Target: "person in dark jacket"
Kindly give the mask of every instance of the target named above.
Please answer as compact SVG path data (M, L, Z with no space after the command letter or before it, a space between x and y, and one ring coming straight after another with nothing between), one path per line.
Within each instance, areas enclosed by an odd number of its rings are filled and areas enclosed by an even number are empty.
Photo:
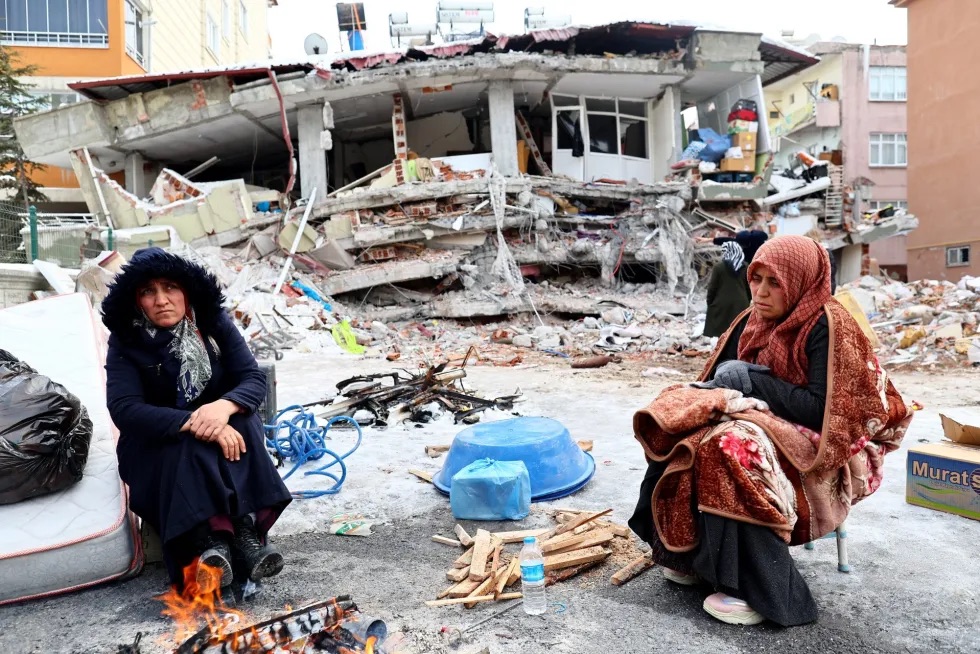
M747 265L752 263L758 250L768 239L768 234L760 230L741 230L735 234L735 238L727 237L717 237L713 239L714 245L720 246L727 242L734 241L740 245L744 253Z
M750 305L751 296L747 279L745 256L740 245L732 240L722 244L722 260L716 264L712 270L707 289L707 314L703 335L710 337L721 336L731 325L735 318Z
M117 446L120 476L128 484L130 508L157 531L162 541L166 566L172 583L184 591L184 569L198 561L221 570L220 586L228 587L235 576L257 580L278 574L285 563L281 554L266 541L269 530L292 499L264 446L263 425L256 411L267 395L265 378L239 332L222 307L223 295L216 278L202 267L158 248L140 249L115 279L102 305L103 322L110 331L106 364L107 406L120 435ZM197 580L202 583L209 573L206 567L197 566Z

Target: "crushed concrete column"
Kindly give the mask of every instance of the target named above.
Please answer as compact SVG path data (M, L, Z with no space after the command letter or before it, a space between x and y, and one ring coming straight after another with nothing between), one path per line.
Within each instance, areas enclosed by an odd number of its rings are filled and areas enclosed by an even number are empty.
M494 80L490 82L488 95L491 133L491 143L494 161L499 172L508 177L519 177L519 172L517 153L517 133L515 125L515 111L513 86L511 82L506 80Z
M408 158L407 135L407 130L403 98L400 93L395 93L393 97L392 124L394 149L395 156L394 163L394 168L396 184L401 185L406 182L405 175L405 164Z
M137 152L133 152L126 155L124 167L125 181L125 187L127 191L140 198L146 198L149 194L144 167L145 161L142 155Z
M328 188L328 179L327 162L324 145L329 145L329 138L324 139L326 110L322 104L299 105L298 111L299 162L300 168L300 189L303 197L308 197L315 186L319 198L326 196Z

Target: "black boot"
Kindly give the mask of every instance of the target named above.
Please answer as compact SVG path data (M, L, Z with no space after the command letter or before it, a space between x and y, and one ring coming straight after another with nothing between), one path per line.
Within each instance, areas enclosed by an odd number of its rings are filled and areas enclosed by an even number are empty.
M203 538L199 546L201 564L205 564L221 571L220 588L227 588L233 581L232 558L231 550L227 541L218 535L212 533ZM199 566L197 576L198 584L203 587L209 586L208 571Z
M271 545L262 543L255 528L254 522L251 516L247 515L233 520L233 524L235 528L235 536L233 544L237 555L242 559L249 578L253 581L258 581L263 578L277 575L282 569L284 565L283 557L276 548Z

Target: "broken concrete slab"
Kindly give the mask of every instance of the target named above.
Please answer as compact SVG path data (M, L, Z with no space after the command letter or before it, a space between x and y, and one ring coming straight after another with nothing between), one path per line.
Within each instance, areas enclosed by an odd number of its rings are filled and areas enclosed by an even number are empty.
M451 255L434 261L420 260L398 260L390 262L359 266L353 270L337 273L328 277L318 285L321 291L331 296L369 288L385 284L391 284L427 278L437 279L457 270L460 262L459 256Z

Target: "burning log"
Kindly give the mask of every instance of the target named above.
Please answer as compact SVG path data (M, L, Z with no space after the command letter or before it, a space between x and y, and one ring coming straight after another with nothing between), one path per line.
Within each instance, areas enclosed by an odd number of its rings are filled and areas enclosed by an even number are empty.
M177 648L173 654L245 654L268 653L286 650L293 644L301 641L314 643L314 650L339 652L366 651L381 652L375 646L377 638L360 641L351 631L344 628L345 621L356 620L357 607L349 596L342 596L305 607L281 616L228 632L215 630L212 625L208 625Z

